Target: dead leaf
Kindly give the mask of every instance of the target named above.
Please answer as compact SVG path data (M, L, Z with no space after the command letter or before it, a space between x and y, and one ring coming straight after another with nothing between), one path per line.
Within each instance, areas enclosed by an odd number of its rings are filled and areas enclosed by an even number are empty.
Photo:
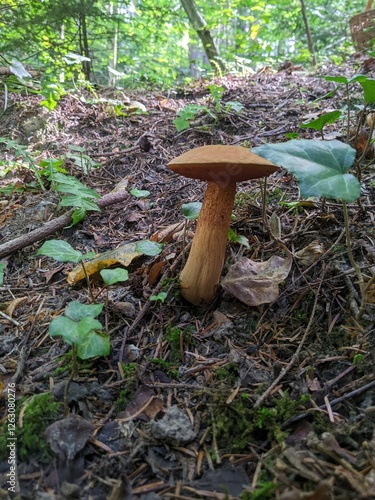
M275 301L278 297L279 293L278 285L287 277L290 271L292 261L291 256L285 259L278 256L273 256L265 262L256 262L246 258L239 259L238 262L231 266L227 275L222 281L222 285L225 290L245 304L249 306L254 306Z
M124 412L120 412L118 416L120 421L126 421L136 419L148 422L149 420L153 420L156 416L163 408L163 404L162 400L155 396L154 391L146 386L140 386L135 393L135 400L129 404Z
M46 429L45 434L47 440L51 448L59 457L62 462L65 463L73 461L78 453L83 450L95 427L90 423L84 419L76 415L65 419L56 421Z
M85 263L85 268L88 276L91 276L97 273L103 269L107 269L115 265L120 265L126 267L130 265L133 261L135 259L143 255L143 253L136 251L136 243L128 243L117 248L98 255L93 259ZM84 272L81 265L77 265L68 275L67 280L69 284L73 285L85 278Z
M164 261L157 262L152 265L148 273L148 286L152 286L160 274L162 270L166 263L165 259Z
M27 300L27 297L20 297L16 299L15 299L8 303L8 304L4 312L10 317L13 317L13 315L17 307L21 304L26 300Z
M150 239L151 241L155 241L161 243L170 241L175 233L180 231L182 230L184 226L184 222L179 222L181 223L177 223L170 225L163 229L153 234Z
M295 256L299 261L301 265L307 267L313 264L317 260L318 260L320 256L324 254L324 249L323 245L316 240L315 240L302 249L296 252Z

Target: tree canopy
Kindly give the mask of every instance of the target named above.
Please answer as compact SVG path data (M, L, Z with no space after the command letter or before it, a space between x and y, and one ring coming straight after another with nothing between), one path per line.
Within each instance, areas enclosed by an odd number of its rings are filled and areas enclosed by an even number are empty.
M18 60L28 67L39 68L47 79L70 79L81 71L86 80L105 85L117 83L123 86L160 85L169 86L193 76L205 75L209 72L228 70L241 72L250 68L255 71L259 65L274 64L290 59L295 63L311 63L313 49L319 62L330 61L339 62L354 50L349 31L349 21L352 16L365 10L364 2L357 0L252 0L217 0L213 1L193 0L114 0L107 2L100 0L22 0L7 0L0 8L0 53L6 61ZM197 25L189 14L189 6L194 9L201 23ZM207 43L205 53L203 36L211 36ZM312 35L309 43L307 31Z

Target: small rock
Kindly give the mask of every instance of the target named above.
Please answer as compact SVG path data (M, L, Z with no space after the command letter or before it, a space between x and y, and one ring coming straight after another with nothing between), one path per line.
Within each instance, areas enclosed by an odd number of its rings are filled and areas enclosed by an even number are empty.
M194 440L196 436L191 423L187 415L176 406L171 406L166 412L164 416L161 420L151 422L151 430L154 437L160 440L177 446L182 444L186 444Z

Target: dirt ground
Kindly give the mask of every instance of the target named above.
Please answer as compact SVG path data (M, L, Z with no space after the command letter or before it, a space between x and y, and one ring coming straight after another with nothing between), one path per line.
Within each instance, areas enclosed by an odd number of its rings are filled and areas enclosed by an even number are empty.
M354 256L368 285L364 313L358 317L359 287L346 250L342 205L334 200L314 200L296 207L286 204L301 200L295 179L282 169L267 180L265 218L280 220L282 242L294 255L313 243L319 251L307 266L295 255L289 275L280 285L280 296L271 303L250 307L221 289L212 305L202 307L189 305L179 294L178 279L196 222L189 222L186 241L180 238L166 240L161 255L136 259L129 265L129 280L113 286L98 298L106 305L98 318L110 335L111 355L79 361L78 372L71 381L72 349L61 338L49 336L49 324L73 301L90 304L91 298L84 280L72 285L65 278L74 265L35 255L43 239L3 255L4 281L0 289L0 374L1 379L0 498L13 498L12 481L19 498L32 499L235 499L348 499L375 498L375 396L374 349L375 285L370 282L375 270L375 207L373 159L370 155L361 175L362 199L348 205ZM0 121L0 136L27 147L28 157L7 143L0 143L0 158L4 166L13 165L0 179L2 189L14 182L17 190L1 192L0 211L0 248L63 215L66 209L58 206L59 198L48 183L42 191L30 166L48 158L62 159L65 170L104 197L122 182L127 189L149 190L146 199L127 195L121 202L103 207L102 212L90 212L80 224L47 235L65 241L78 251L101 253L128 243L149 239L171 224L183 223L182 204L203 200L204 183L175 175L166 164L184 151L206 144L232 144L252 147L286 140L289 133L304 138L319 138L317 131L298 127L313 114L345 106L344 86L331 98L323 98L335 85L293 67L279 72L266 69L249 77L227 77L168 92L96 89L101 102L88 90L65 96L51 113L40 106L40 96L11 93ZM229 242L223 276L241 256L264 262L274 255L285 256L284 247L273 238L263 220L262 192L258 181L240 183L236 197L232 230L249 240L249 247ZM172 120L187 103L206 106L213 115L201 112L186 130L178 133ZM342 68L322 68L321 73L351 76L360 70L361 61L355 59ZM216 108L207 83L224 86L221 109ZM342 121L326 127L327 135L345 140ZM89 159L82 170L70 147L80 147ZM359 88L352 93L353 123L361 101ZM16 471L11 475L11 436L16 439ZM117 117L112 105L116 98L130 111ZM239 113L222 105L235 100L244 106ZM94 297L101 292L103 283L98 279L91 281ZM149 299L161 292L167 293L164 302Z

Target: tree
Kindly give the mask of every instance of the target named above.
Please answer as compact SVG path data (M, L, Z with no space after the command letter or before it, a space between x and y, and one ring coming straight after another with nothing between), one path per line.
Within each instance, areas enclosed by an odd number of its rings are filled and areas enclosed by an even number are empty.
M213 38L208 28L206 22L199 12L193 0L181 0L181 3L191 24L201 41L207 56L216 73L219 71L226 72L226 67L219 53Z

